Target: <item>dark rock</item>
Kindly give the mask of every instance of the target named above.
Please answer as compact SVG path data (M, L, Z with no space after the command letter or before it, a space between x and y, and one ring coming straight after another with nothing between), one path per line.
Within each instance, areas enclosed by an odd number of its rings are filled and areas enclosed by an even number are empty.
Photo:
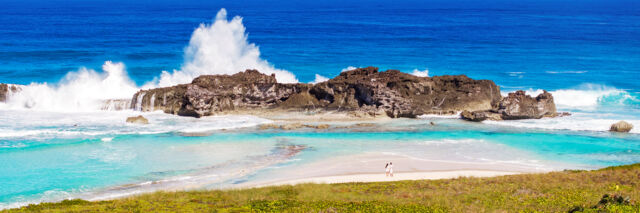
M289 123L281 125L279 125L271 123L272 124L263 124L259 126L260 131L261 130L274 129L291 130L303 128L324 129L328 129L330 126L327 124L321 124L315 125L309 124L293 123Z
M627 122L623 121L620 121L616 123L611 125L610 130L610 131L615 132L630 132L630 131L633 127L633 125Z
M140 91L133 96L131 108L146 111L153 109L162 110L167 113L198 117L233 111L268 109L346 111L358 116L376 116L382 114L392 117L414 117L424 114L450 114L463 110L478 111L498 108L501 99L499 87L489 80L473 80L463 75L455 76L420 77L393 70L379 72L374 66L344 72L335 78L318 84L281 84L276 82L275 76L264 75L254 70L250 70L232 75L206 75L198 77L189 84Z
M463 111L460 115L463 120L471 121L476 122L480 122L486 120L502 120L502 116L499 114L494 112L488 111L476 111L472 112L468 111Z
M359 127L373 127L377 125L374 123L358 123L352 126Z
M275 129L279 128L279 125L271 123L267 124L263 124L259 126L259 128L260 130Z
M373 114L380 109L384 110L389 117L413 117L424 114L444 114L464 110L489 110L496 106L500 100L499 88L493 82L485 80L473 80L463 75L455 76L437 76L432 78L415 76L395 70L380 72L374 67L368 67L344 72L331 80L314 85L310 92L315 95L317 99L325 103L328 109L341 109L365 111Z
M211 115L222 112L247 109L260 109L273 108L285 101L294 94L300 93L303 91L308 91L309 85L305 84L282 84L276 83L275 75L265 75L253 70L246 71L232 75L205 75L195 78L192 83L163 88L152 89L139 91L133 96L132 101L131 108L143 111L148 111L152 108L158 110L162 110L166 113L188 116L198 117Z
M468 121L479 122L486 120L488 117L485 111L478 111L472 112L465 110L460 114L461 118Z
M279 127L283 130L290 130L299 129L304 127L306 126L300 123L289 123L287 124L282 125Z
M127 123L142 124L149 124L149 123L148 119L147 119L141 115L133 117L128 117L126 120Z
M8 92L8 85L6 84L0 84L0 102L2 102L6 101L6 97Z
M499 105L498 112L504 120L525 119L538 119L547 116L552 116L556 115L556 108L552 94L546 91L534 98L526 94L524 91L520 90L515 92L509 93L507 97L503 98Z
M17 92L21 90L20 86L8 84L0 84L0 102L5 102L7 98L10 93Z
M327 124L319 124L317 125L316 125L312 128L319 129L327 129L331 126Z

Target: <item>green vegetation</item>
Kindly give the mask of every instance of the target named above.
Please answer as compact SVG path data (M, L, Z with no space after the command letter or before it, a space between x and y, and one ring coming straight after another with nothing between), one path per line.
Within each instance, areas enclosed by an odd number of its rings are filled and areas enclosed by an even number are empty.
M191 191L181 192L159 192L115 200L92 202L80 200L69 200L57 203L46 203L10 210L9 212L157 212L351 212L534 212L568 212L573 211L596 212L640 212L640 204L636 199L640 198L640 164L612 167L594 171L567 171L542 174L530 174L483 178L462 178L443 180L402 181L392 182L329 184L304 184L293 186L283 186L238 190Z

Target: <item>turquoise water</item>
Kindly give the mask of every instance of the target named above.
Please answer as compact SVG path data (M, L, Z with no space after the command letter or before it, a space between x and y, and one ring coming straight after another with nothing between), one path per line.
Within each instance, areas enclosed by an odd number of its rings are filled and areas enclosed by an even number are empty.
M97 199L168 188L228 187L246 182L277 178L283 171L334 158L369 153L472 165L484 168L498 165L528 171L543 171L563 169L588 169L640 162L640 55L640 15L636 1L465 1L378 1L374 0L305 2L277 1L131 1L77 1L5 0L0 8L0 83L21 84L21 92L10 93L6 103L0 103L0 208L16 207L28 203L74 198ZM560 111L571 112L573 116L550 119L473 123L447 118L399 119L370 128L318 131L305 130L289 132L257 130L254 126L271 121L251 116L212 117L199 119L127 110L118 111L104 100L129 99L140 89L185 83L201 74L231 74L246 69L257 69L268 74L275 73L279 82L316 82L338 75L343 69L371 66L425 75L465 74L472 78L493 80L504 93L520 89L534 95L545 89L551 92ZM625 119L637 127L628 134L608 133L609 124ZM124 123L126 117L139 114L149 118L151 124L142 126ZM296 144L306 146L299 154L292 150ZM204 137L187 137L195 133Z
M89 136L84 138L48 139L46 143L16 139L4 141L5 144L24 144L16 147L0 146L0 182L1 186L0 201L5 206L22 202L44 201L73 197L91 198L90 193L108 189L113 186L167 180L179 176L217 175L217 178L207 178L207 184L219 187L232 185L239 180L251 181L253 177L261 177L261 173L268 174L293 167L336 157L375 152L395 153L422 159L493 163L507 162L524 167L555 169L588 169L640 162L640 137L636 134L619 134L604 132L581 132L562 130L540 130L471 123L453 119L430 118L426 119L400 119L381 123L375 127L348 129L331 129L326 131L308 130L285 132L278 130L258 130L255 126L231 130L217 130L204 137L186 137L177 131L157 134L130 134ZM278 158L278 148L289 145L306 145L305 149L293 157L294 161L286 157ZM224 177L234 169L246 169L247 173L243 175ZM437 122L436 127L428 124L432 121Z

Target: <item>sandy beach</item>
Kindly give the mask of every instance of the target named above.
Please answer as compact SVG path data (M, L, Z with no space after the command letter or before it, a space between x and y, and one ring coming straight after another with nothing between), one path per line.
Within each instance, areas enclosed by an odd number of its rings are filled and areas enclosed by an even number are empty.
M295 179L283 181L257 184L250 184L244 185L238 188L266 187L269 186L292 185L303 184L307 183L326 184L358 182L383 182L407 180L426 180L449 179L463 177L491 177L507 175L522 174L518 172L476 170L453 170L451 171L440 171L395 173L393 177L389 177L384 174L379 173L371 174L356 174L332 176L318 177Z
M282 185L293 185L307 183L327 183L366 182L379 182L409 180L425 180L446 179L462 177L489 177L529 173L542 173L556 170L549 168L540 168L530 165L508 162L467 162L452 160L434 160L422 159L389 153L369 153L363 154L336 157L322 161L293 167L286 171L281 171L276 178L272 177L235 185L230 188L246 188ZM386 177L384 167L387 162L394 162L394 177Z

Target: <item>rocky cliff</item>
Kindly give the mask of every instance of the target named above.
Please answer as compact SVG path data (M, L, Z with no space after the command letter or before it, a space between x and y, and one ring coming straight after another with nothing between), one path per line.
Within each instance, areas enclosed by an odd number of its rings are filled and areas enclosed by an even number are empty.
M272 110L327 110L352 112L358 115L384 115L392 117L413 117L427 113L440 114L449 114L464 110L479 111L497 109L502 99L499 88L490 80L473 80L463 75L453 76L420 77L393 70L379 72L375 66L347 71L328 81L316 84L282 84L276 82L275 76L264 75L254 70L250 70L232 75L206 75L198 77L189 84L139 91L132 97L131 108L144 111L159 110L173 114L198 117L234 111L267 109Z

